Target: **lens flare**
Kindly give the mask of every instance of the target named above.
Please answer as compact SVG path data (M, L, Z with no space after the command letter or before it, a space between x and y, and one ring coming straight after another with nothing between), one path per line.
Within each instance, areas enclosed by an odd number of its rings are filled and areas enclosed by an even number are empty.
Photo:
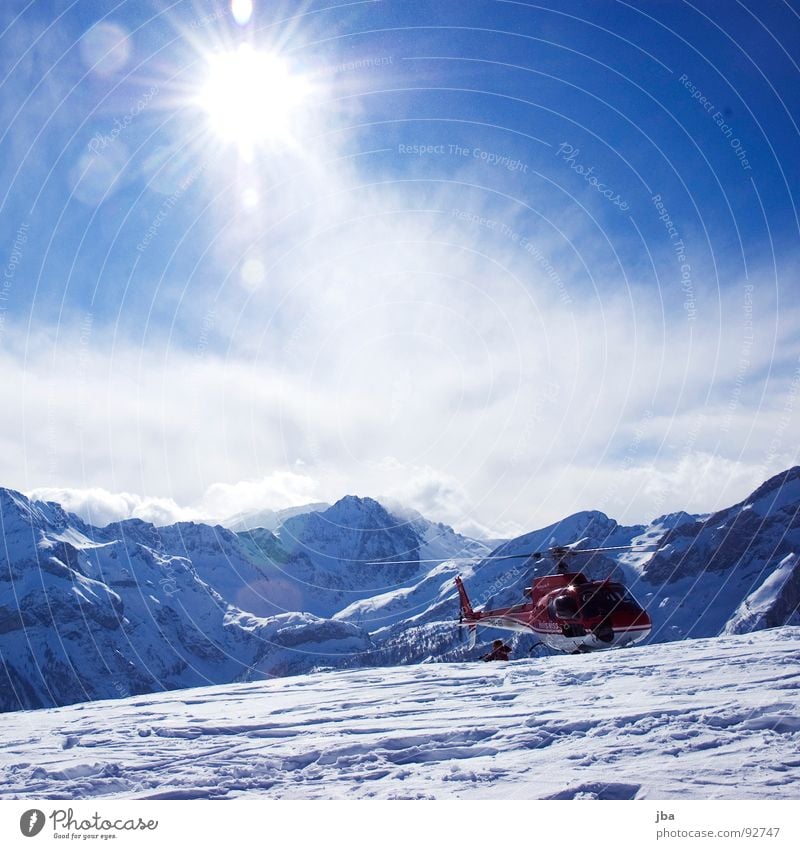
M294 128L307 101L309 88L305 80L293 72L279 56L255 50L248 45L242 45L236 51L218 54L210 59L207 77L199 95L198 102L207 114L211 129L224 141L236 144L242 153L251 153L259 143L287 144L292 141Z
M241 26L246 26L249 22L252 16L253 10L253 5L252 0L232 0L231 5L231 13L236 23Z

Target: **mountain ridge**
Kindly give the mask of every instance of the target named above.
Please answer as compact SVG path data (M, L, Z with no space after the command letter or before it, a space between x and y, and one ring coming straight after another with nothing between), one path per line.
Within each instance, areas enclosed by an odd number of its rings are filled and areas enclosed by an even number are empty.
M659 549L653 554L613 552L583 556L578 566L592 576L620 575L651 613L654 624L651 643L800 624L800 467L793 467L767 480L738 504L703 517L677 511L645 525L623 526L599 510L583 511L490 548L414 511L387 507L371 497L347 496L322 509L290 510L278 527L237 530L190 521L161 526L130 518L97 529L54 502L31 501L22 493L0 487L0 684L0 710L40 707L125 694L308 672L319 666L349 667L469 659L470 652L460 641L453 578L461 573L476 607L516 603L535 575L548 573L552 563L491 559L498 554L528 553L581 540L581 547L651 544ZM533 638L515 634L510 640L518 656L530 650ZM487 628L481 639L498 635Z

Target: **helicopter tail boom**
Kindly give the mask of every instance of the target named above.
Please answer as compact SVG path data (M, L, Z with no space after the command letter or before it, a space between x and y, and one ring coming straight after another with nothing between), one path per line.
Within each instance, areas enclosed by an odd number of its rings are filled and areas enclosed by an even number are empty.
M475 614L465 588L462 580L459 575L455 580L459 596L461 608L461 613L462 619L469 621L476 621L479 617Z

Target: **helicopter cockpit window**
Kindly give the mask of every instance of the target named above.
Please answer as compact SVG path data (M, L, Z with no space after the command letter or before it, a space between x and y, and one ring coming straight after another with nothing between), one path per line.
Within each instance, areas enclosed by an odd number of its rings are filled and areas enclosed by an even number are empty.
M557 618L566 619L575 618L577 615L577 604L575 599L571 596L559 596L554 600L552 612Z
M620 585L612 585L584 592L581 597L581 610L582 614L589 617L600 616L605 616L611 613L624 611L628 612L639 611L640 607L626 589Z
M581 597L581 608L583 615L588 617L601 616L608 612L607 607L602 596L601 591L595 590L590 590L583 593Z
M607 590L613 595L615 607L620 610L631 612L638 612L642 609L636 600L624 586L620 585L611 585Z

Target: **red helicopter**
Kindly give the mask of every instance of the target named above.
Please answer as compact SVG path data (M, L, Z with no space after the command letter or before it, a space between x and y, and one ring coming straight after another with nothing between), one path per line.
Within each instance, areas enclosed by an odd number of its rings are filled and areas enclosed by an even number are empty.
M644 550L641 546L617 546L589 549L576 549L569 546L556 546L547 551L530 554L500 556L491 559L532 558L538 562L548 553L556 559L556 574L534 578L531 588L523 591L530 601L509 607L490 610L474 610L460 576L455 579L461 606L459 625L468 627L470 631L470 645L475 646L478 625L536 635L543 644L556 651L572 653L583 653L638 643L647 637L652 627L650 617L622 584L611 580L590 580L581 572L568 570L567 558L576 555L621 550Z

